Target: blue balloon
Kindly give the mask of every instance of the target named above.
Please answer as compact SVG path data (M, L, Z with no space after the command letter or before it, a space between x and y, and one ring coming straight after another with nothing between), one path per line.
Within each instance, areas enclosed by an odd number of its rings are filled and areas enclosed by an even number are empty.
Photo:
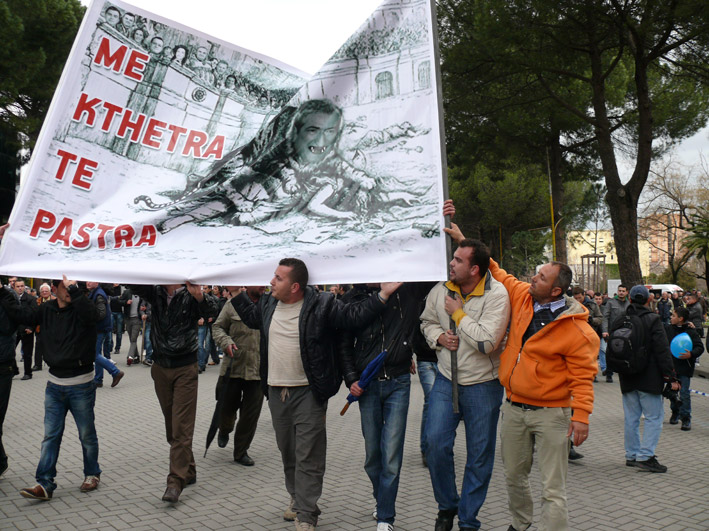
M693 345L692 340L687 332L676 335L673 339L670 346L671 352L674 357L679 358L684 352L688 350L691 352Z

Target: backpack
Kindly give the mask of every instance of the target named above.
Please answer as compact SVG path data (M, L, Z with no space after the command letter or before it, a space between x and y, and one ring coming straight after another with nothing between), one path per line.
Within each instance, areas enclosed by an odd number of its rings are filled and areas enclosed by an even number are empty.
M611 331L607 339L606 356L606 362L608 369L619 374L628 375L639 373L646 367L648 359L646 344L646 328L641 318L633 313L631 314L627 313L617 318L611 327Z

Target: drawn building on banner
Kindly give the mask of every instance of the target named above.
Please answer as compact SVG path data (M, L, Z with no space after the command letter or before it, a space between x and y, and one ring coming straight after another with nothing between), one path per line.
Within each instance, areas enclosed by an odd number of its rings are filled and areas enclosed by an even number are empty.
M304 83L304 79L234 49L225 49L219 44L148 19L136 17L136 29L129 33L109 23L105 15L106 10L119 8L106 3L82 63L81 91L92 97L103 97L112 104L132 111L134 117L139 113L152 117L169 116L172 123L191 131L203 131L210 139L222 134L226 138L225 153L241 145L253 137L263 124L276 114ZM167 168L197 178L214 164L214 157L207 160L184 156L179 148L172 153L149 148L116 135L120 120L115 120L109 132L70 121L73 108L66 110L68 126L56 138L63 142L70 136L107 148L116 154L137 162ZM136 81L93 63L99 44L106 36L115 49L122 45L149 53L150 59L143 72L143 81Z
M386 109L398 100L415 98L420 95L421 99L430 98L435 88L432 84L430 38L428 31L429 23L426 12L427 0L401 0L385 3L372 14L363 27L349 39L307 85L308 98L313 99L330 96L341 107L370 107L368 129L381 129L391 125ZM376 113L378 107L384 112Z

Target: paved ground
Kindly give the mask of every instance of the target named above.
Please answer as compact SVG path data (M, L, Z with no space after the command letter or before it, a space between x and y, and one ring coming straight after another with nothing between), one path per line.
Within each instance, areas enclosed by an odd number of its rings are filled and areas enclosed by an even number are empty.
M210 367L201 377L195 444L199 482L184 491L179 504L171 507L159 500L164 490L168 453L162 418L147 367L125 365L125 355L119 355L118 364L128 373L117 388L99 388L96 409L103 483L96 492L85 494L78 492L82 477L81 449L73 419L68 420L58 466L58 487L51 502L35 502L20 497L18 489L33 485L43 431L43 394L47 372L41 371L31 381L14 380L3 439L10 458L10 469L0 481L0 529L185 529L225 529L270 530L293 529L293 524L282 521L282 512L288 500L283 484L280 458L274 440L267 405L264 409L250 454L257 463L251 469L232 462L232 446L220 450L215 442L203 458L206 433L213 410L217 367ZM618 384L598 383L590 438L580 449L586 458L569 466L568 489L571 528L585 530L709 530L709 397L693 395L694 420L691 433L666 423L657 453L659 460L670 468L667 474L649 474L624 466L622 406ZM343 390L331 401L328 414L329 450L319 529L325 530L373 529L371 487L362 468L364 452L356 404L344 417L338 416L346 395ZM397 529L413 530L432 529L436 510L427 469L422 466L418 444L422 391L414 377L398 506ZM501 462L498 457L486 502L480 514L484 529L505 530L510 523ZM463 467L463 429L456 445L459 478ZM709 380L695 377L692 388L709 394ZM539 500L538 475L532 475L535 500Z

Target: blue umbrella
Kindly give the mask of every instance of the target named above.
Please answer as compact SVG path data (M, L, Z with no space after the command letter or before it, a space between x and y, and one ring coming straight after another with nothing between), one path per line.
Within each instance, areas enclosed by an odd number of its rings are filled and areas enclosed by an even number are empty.
M364 391L371 381L381 369L384 363L387 353L386 349L368 363L361 375L359 381L359 387ZM354 396L350 393L347 397L347 403L342 410L340 414L341 416L345 414L351 403L359 400L359 397Z

